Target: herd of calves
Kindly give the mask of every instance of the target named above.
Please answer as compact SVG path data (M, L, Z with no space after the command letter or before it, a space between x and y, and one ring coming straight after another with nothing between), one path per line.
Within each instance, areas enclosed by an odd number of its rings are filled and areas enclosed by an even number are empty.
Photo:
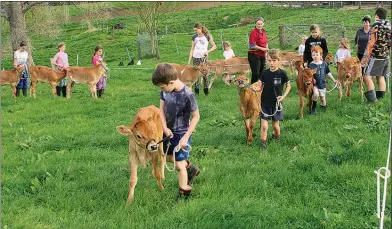
M97 98L96 85L103 74L109 70L104 62L94 67L71 67L61 72L45 66L33 66L29 68L30 79L31 83L30 92L30 96L36 97L36 86L38 82L44 82L50 84L53 96L56 96L56 86L63 78L67 77L67 98L71 98L72 88L75 83L83 83L89 85L91 94L93 98ZM177 70L178 78L190 88L196 82L198 78L208 74L214 72L209 83L209 88L211 88L214 81L221 76L223 80L226 84L230 84L232 75L237 74L247 75L250 71L250 67L247 58L236 57L224 60L212 60L198 66L189 66L178 64L172 64ZM293 52L286 52L282 51L280 54L281 64L290 68L291 75L295 74L294 68L298 73L296 79L297 87L300 97L300 117L302 118L303 114L302 110L304 105L303 97L308 97L308 108L310 109L311 98L310 94L313 86L312 80L314 72L303 65L302 57ZM337 63L338 74L338 81L342 84L339 88L339 100L341 100L343 86L346 90L346 95L350 96L351 87L354 81L358 79L362 95L363 93L361 69L359 58L351 57L346 59L341 63ZM12 97L16 97L16 86L24 72L24 67L18 67L11 70L1 70L1 85L10 84L12 91ZM328 65L332 63L332 56L330 52L325 61Z

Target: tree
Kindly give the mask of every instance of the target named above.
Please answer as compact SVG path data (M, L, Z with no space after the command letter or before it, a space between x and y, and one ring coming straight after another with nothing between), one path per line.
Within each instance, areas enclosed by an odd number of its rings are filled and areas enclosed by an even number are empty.
M28 45L27 50L29 54L29 60L28 64L31 65L33 61L31 54L31 47L25 20L25 16L26 12L36 5L48 4L44 2L1 2L1 16L6 18L10 25L10 32L11 38L12 50L17 50L21 41L26 41Z

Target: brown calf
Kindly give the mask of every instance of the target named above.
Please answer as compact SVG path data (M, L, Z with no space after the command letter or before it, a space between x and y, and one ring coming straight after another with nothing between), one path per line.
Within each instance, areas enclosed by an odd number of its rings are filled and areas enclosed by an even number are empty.
M303 119L303 113L304 101L303 97L307 97L308 101L307 105L309 109L309 113L311 110L311 97L313 85L313 76L316 72L316 69L310 69L306 67L304 69L303 65L303 61L295 61L295 66L298 72L298 75L296 81L299 96L300 100L300 110L299 117Z
M169 64L176 68L177 72L177 76L180 81L181 81L190 88L191 88L193 84L197 81L198 78L204 75L208 75L209 74L209 70L205 64L201 64L198 66L190 66L178 64L171 63Z
M106 64L107 63L101 63L93 67L69 67L67 71L67 98L71 98L72 89L72 85L74 82L77 83L82 83L87 84L89 85L91 94L93 98L97 98L96 87L96 85L103 74L108 71Z
M341 87L339 87L339 92L338 97L340 102L341 101L342 95L342 88L343 86L346 90L346 96L348 96L349 97L351 93L351 89L353 82L359 79L359 85L361 93L362 99L363 97L363 77L362 77L360 61L357 57L348 57L350 58L346 58L343 62L337 62L338 78L339 83L340 81Z
M297 61L301 61L303 58L303 56L301 56L294 52L288 51L281 51L279 55L280 58L280 62L282 66L286 67L288 66L290 70L291 75L294 75L295 63Z
M249 85L248 87L249 80L246 76L240 75L234 80L234 84L236 85L239 90L238 93L240 97L240 110L245 124L247 139L247 144L251 144L253 140L252 133L254 127L256 122L260 115L261 109L261 95L262 91L254 91ZM261 88L261 82L257 82L252 84Z
M162 144L157 145L155 144L163 139L163 131L161 123L159 109L152 105L151 106L140 108L137 112L130 126L117 126L116 129L121 134L129 137L129 155L130 175L129 196L128 194L127 204L131 203L134 198L134 192L137 181L137 169L139 164L144 168L146 167L146 163L152 160L153 165L152 172L157 181L159 189L163 189L162 181L164 178L164 166L165 164L163 146ZM158 162L159 157L161 162L161 166L159 169Z
M1 76L0 81L1 79L1 85L5 85L9 84L11 88L12 92L12 97L16 97L16 87L19 82L21 77L24 73L24 66L20 65L15 68L16 69L8 70L1 70Z
M32 96L36 99L36 86L38 82L42 82L49 83L51 87L52 94L56 97L57 96L56 91L56 86L66 75L66 68L62 71L58 71L48 67L44 66L33 66L29 68L29 72L31 77L31 81L30 96Z
M215 73L211 79L209 85L209 89L211 89L213 83L220 75L224 79L226 75L242 74L247 74L250 72L250 68L249 64L248 59L247 57L233 57L235 58L221 60L217 60L207 61L209 70ZM228 84L226 80L225 82L227 84Z

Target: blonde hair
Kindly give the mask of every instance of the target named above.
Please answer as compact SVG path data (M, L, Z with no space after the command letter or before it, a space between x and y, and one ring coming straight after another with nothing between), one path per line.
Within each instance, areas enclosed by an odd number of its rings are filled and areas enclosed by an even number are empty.
M271 57L271 59L280 61L280 51L277 49L272 49L270 50L269 50L267 54L270 59Z
M317 32L319 37L320 37L322 33L321 34L320 27L316 24L314 24L310 26L310 32L316 31Z
M223 45L224 48L229 47L230 48L231 47L231 43L229 41L225 41L224 40Z
M349 40L346 38L341 38L340 40L340 44L342 44L344 48L350 50Z

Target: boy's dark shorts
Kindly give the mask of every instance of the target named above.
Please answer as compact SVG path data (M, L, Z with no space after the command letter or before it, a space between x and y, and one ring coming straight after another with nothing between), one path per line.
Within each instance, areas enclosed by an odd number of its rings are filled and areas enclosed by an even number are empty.
M165 153L167 149L169 141L171 143L169 148L168 151L167 155L173 155L173 151L175 147L179 144L179 142L184 135L185 134L177 134L173 133L173 138L168 139L163 142L163 149ZM180 151L175 154L175 159L176 161L180 161L185 160L189 158L189 152L185 152L182 148ZM192 141L191 136L190 136L188 140L188 145L190 146ZM187 147L183 148L188 151ZM164 135L163 137L165 138L166 136Z
M260 114L260 118L265 120L282 121L283 119L283 109L282 107L282 111L278 111L274 116L269 116L267 117L263 114L264 113L268 115L273 115L271 114L275 113L276 108L274 107L265 107L263 106L261 107L263 113Z

